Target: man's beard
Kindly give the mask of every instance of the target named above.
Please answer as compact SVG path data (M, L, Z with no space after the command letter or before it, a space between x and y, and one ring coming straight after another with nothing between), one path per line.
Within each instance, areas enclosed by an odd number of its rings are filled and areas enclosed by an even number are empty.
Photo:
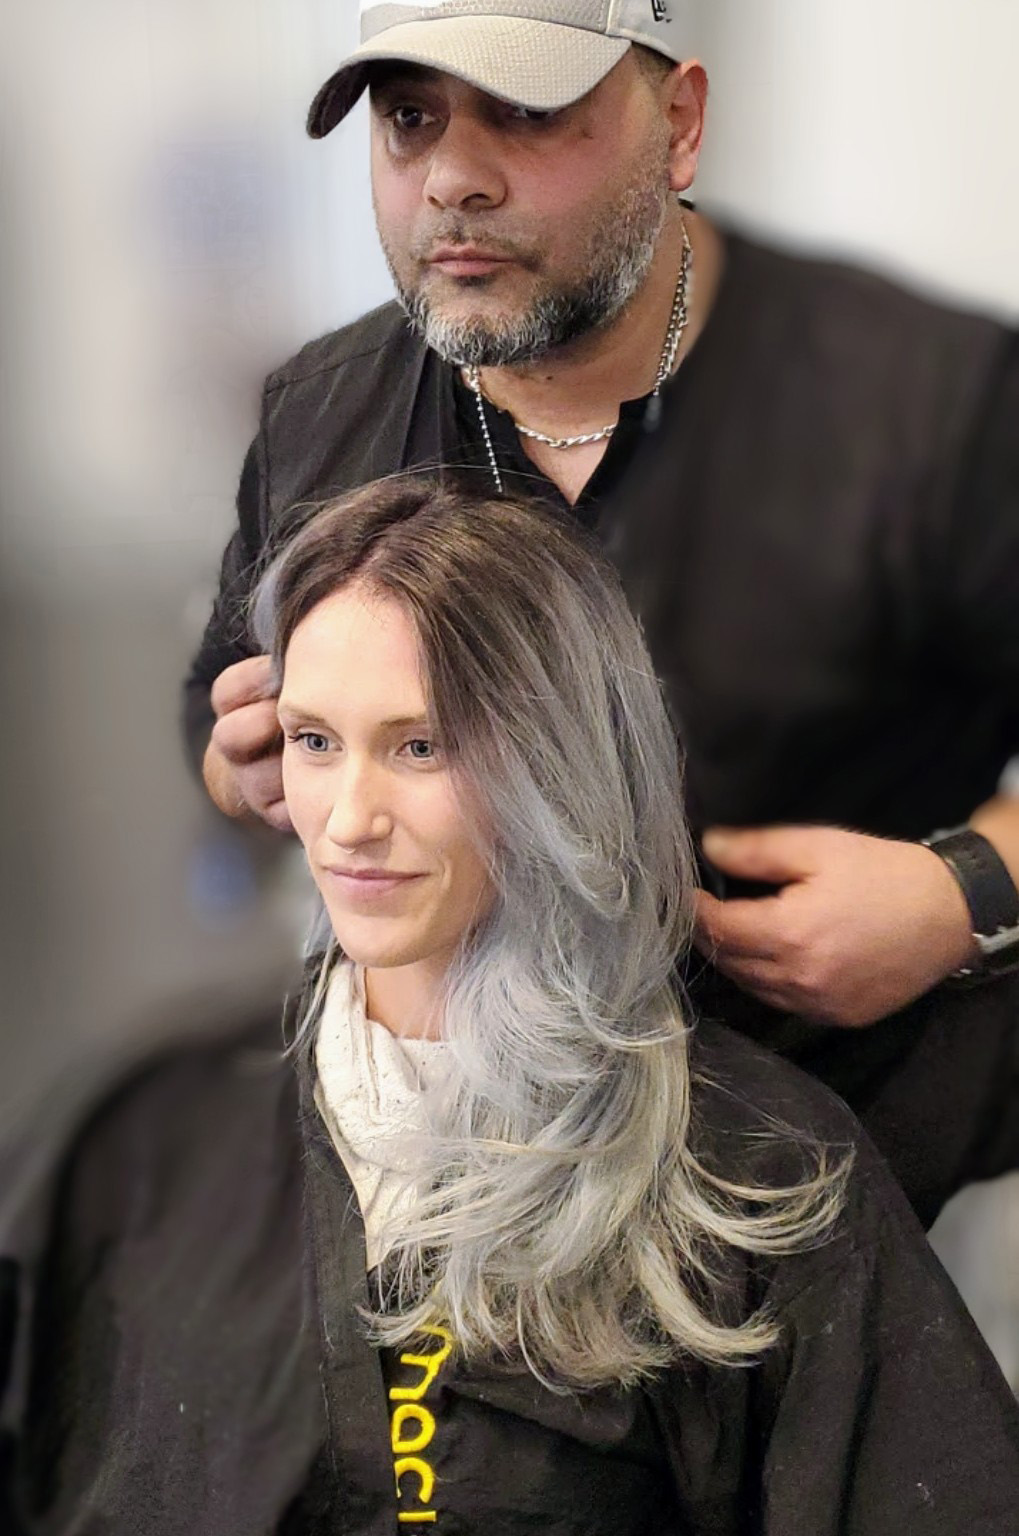
M480 367L496 367L533 362L615 321L641 288L648 274L665 219L667 198L660 173L653 181L646 171L641 181L628 187L612 206L601 213L579 264L581 275L570 280L545 281L522 313L491 320L480 318L447 318L431 302L421 283L415 288L402 281L390 250L383 244L400 303L417 331L442 358L456 364ZM485 228L472 228L462 219L447 224L431 241L433 249L440 239L448 244L485 243Z

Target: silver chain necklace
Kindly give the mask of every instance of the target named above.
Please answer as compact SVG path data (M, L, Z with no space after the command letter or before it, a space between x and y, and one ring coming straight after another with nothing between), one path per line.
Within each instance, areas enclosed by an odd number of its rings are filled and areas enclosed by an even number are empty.
M662 386L672 373L677 355L688 321L688 285L693 263L693 253L685 222L681 216L682 248L680 267L674 296L651 397L659 397ZM494 482L500 495L504 494L503 482L489 428L478 365L466 365L463 370L465 382L474 394L481 430ZM617 422L592 432L564 437L551 436L523 424L511 416L514 427L519 434L556 450L562 450L607 440L616 430Z

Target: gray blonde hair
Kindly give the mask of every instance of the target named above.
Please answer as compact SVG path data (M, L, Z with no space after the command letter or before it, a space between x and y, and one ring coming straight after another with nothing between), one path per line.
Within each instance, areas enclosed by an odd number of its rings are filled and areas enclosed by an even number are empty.
M355 581L400 602L417 628L433 723L452 767L485 820L497 897L491 914L465 944L447 979L443 1024L454 1067L427 1105L429 1130L414 1148L420 1173L414 1206L392 1234L385 1291L370 1321L379 1342L402 1344L427 1324L444 1323L466 1355L522 1359L549 1385L631 1384L687 1353L711 1362L750 1362L777 1338L774 1321L760 1314L723 1322L717 1280L724 1250L780 1255L822 1241L840 1208L845 1172L809 1143L803 1181L785 1188L732 1184L701 1166L691 1145L691 1079L684 1002L673 973L690 937L694 863L684 815L676 736L639 629L612 569L591 542L546 513L511 499L479 500L426 477L401 477L371 485L321 508L283 550L261 583L255 609L255 631L280 668L296 625L326 596ZM304 1014L304 1039L311 1039L337 946L331 943Z

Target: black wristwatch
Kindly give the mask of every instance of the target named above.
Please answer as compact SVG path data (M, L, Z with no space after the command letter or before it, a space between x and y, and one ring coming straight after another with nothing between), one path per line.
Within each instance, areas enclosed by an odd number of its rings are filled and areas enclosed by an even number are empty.
M1006 866L987 838L965 826L936 832L921 841L944 860L960 887L970 912L973 936L981 958L956 973L951 978L974 985L1019 970L1019 892Z

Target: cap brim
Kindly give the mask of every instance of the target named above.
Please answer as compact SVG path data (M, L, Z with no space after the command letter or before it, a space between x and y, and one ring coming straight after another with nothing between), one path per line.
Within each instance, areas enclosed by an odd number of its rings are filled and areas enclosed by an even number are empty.
M555 110L567 106L592 90L627 52L631 42L572 26L513 17L457 16L410 22L390 27L369 42L361 45L320 89L310 109L306 131L314 138L324 137L346 116L366 88L371 63L383 61L401 61L449 73L492 95L534 110Z

